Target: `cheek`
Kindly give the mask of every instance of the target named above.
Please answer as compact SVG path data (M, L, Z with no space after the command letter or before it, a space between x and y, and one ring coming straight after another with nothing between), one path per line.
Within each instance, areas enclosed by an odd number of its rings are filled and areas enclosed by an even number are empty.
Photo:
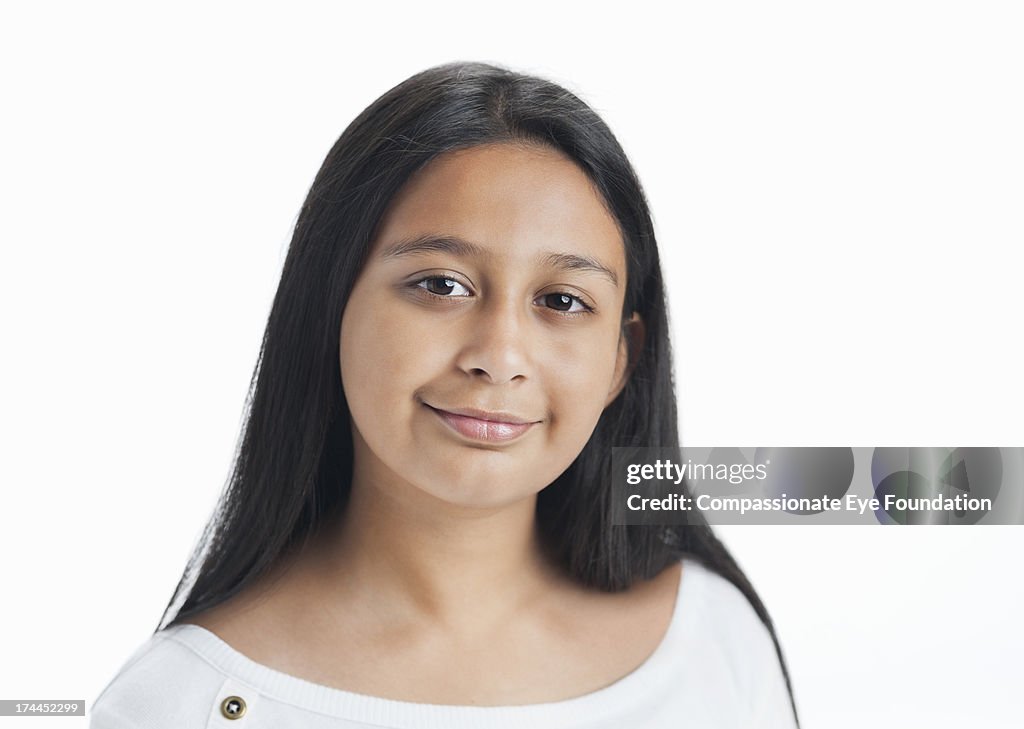
M372 423L378 427L393 427L397 407L412 407L414 394L440 366L443 356L443 349L429 329L413 319L402 307L394 306L384 297L369 297L364 295L356 288L344 313L341 326L340 364L343 388L351 410L362 431Z
M370 443L388 438L388 421L380 415L391 410L388 406L395 389L395 382L398 375L396 368L401 361L395 354L393 337L379 309L361 295L357 285L342 317L340 343L340 366L343 389L355 427Z
M615 367L615 337L605 332L595 332L592 337L565 337L553 339L549 348L550 356L545 357L545 373L551 400L553 424L582 447L592 432L604 408L604 404L610 389Z

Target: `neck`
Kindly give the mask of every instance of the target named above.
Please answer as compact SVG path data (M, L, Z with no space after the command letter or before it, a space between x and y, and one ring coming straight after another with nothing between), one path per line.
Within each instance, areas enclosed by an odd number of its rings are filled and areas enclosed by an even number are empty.
M342 515L324 529L315 549L314 576L319 589L327 590L326 604L350 607L361 602L360 597L372 596L374 605L386 607L392 619L423 621L462 631L485 630L496 621L510 617L528 602L548 592L560 581L556 570L544 556L535 521L536 495L507 505L492 507L467 507L443 501L395 477L364 474L357 467L348 503Z

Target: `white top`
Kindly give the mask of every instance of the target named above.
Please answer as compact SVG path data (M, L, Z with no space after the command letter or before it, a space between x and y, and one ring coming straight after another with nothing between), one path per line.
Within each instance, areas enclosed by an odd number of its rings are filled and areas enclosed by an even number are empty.
M792 729L795 725L780 665L770 636L744 595L732 584L692 559L686 559L670 627L654 652L634 671L605 688L575 698L549 703L507 706L461 706L412 703L359 694L313 683L254 662L204 628L186 623L157 632L138 648L91 706L91 729L182 729L221 727L236 729L347 729L381 727L400 729L457 729L484 727L544 729L650 729L688 727ZM239 702L222 709L230 696L243 699L245 707L240 717Z

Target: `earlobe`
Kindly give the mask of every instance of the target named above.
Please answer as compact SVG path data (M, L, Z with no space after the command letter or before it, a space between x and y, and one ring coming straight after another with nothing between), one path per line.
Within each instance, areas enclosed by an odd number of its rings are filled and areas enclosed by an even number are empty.
M643 348L646 334L644 324L638 313L634 312L629 320L625 321L622 326L612 387L606 400L605 408L619 396L635 367Z

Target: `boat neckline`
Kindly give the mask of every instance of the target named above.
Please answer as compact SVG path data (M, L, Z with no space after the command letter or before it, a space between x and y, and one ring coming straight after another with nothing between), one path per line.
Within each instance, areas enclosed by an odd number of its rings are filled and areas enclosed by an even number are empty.
M681 656L680 643L692 634L700 606L700 583L707 578L707 568L695 559L683 558L674 604L668 627L652 653L633 670L606 686L574 697L543 703L499 705L466 705L422 703L364 694L313 682L278 670L257 662L234 648L212 631L191 623L182 623L159 631L155 637L174 641L185 646L227 677L240 681L267 698L317 713L399 729L418 727L444 727L457 728L479 726L482 720L495 727L530 725L532 729L578 726L635 708L660 689L673 673L669 668Z

